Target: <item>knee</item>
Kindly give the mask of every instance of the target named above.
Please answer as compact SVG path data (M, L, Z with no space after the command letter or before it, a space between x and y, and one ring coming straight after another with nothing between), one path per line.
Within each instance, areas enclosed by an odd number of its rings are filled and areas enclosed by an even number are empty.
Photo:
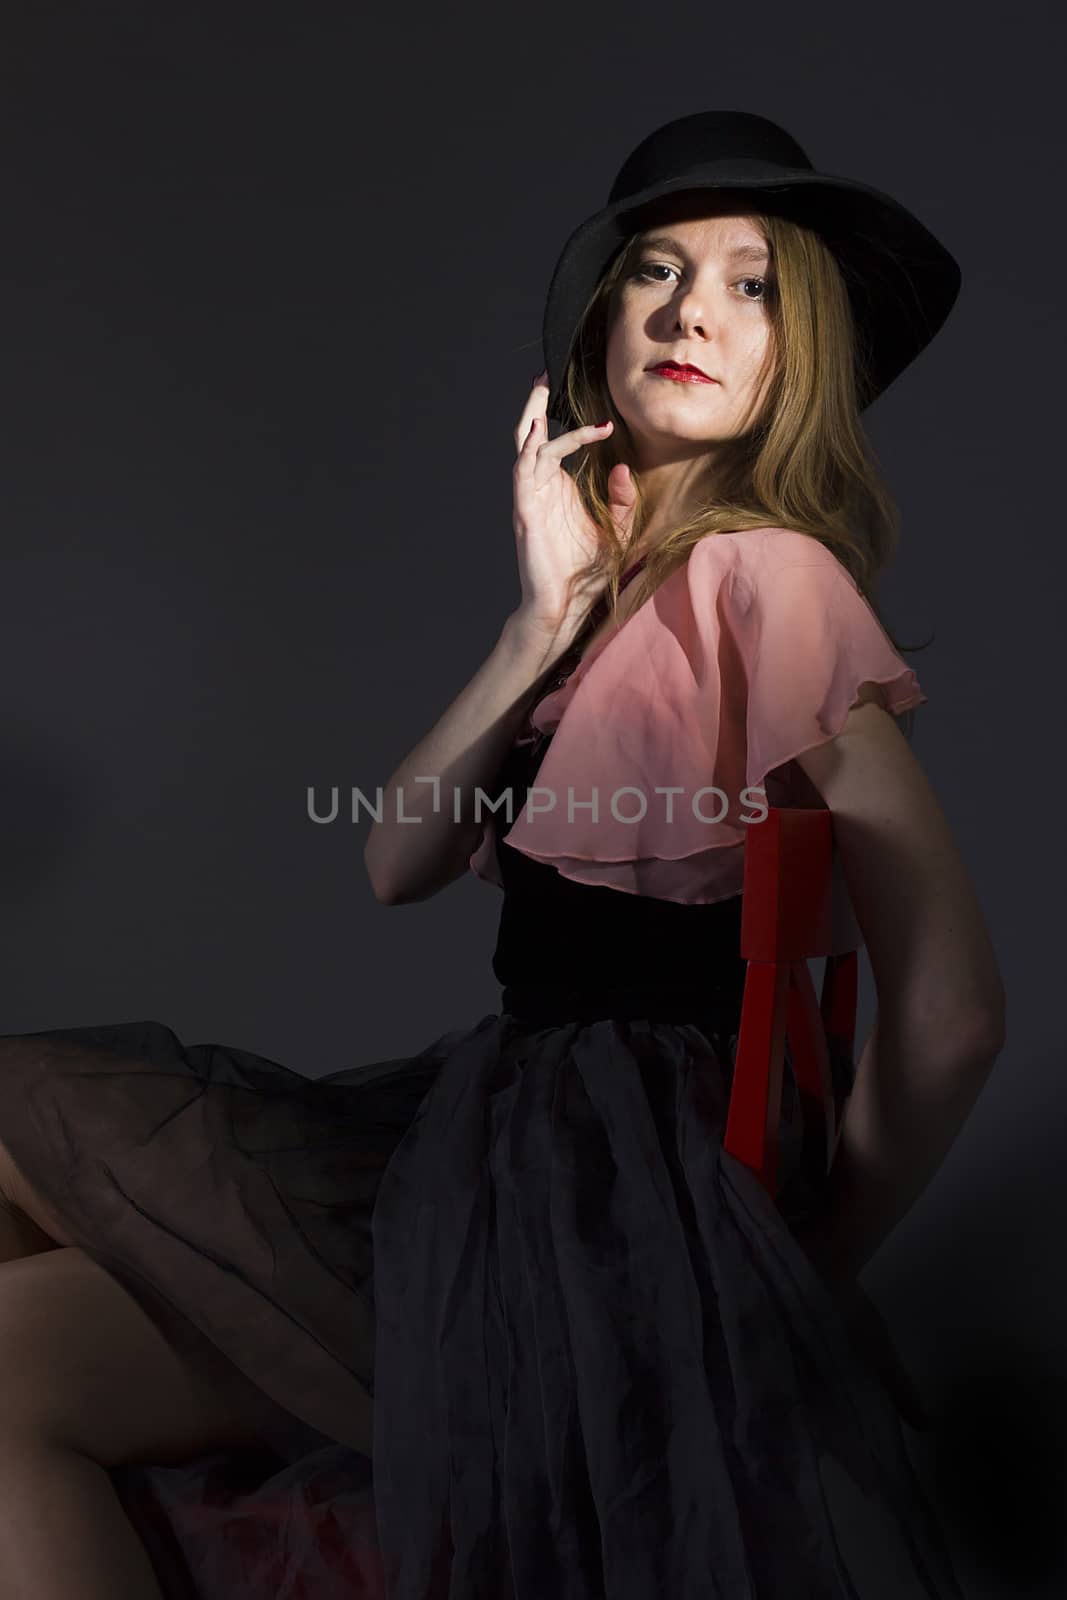
M0 1208L18 1232L20 1238L27 1248L25 1253L72 1246L74 1242L48 1204L30 1184L16 1164L5 1144L0 1140Z
M218 1449L259 1444L254 1419L174 1350L135 1299L86 1253L76 1247L0 1264L0 1373L4 1374L0 1413L0 1451L20 1450L33 1443L71 1450L109 1466L137 1460L170 1464Z

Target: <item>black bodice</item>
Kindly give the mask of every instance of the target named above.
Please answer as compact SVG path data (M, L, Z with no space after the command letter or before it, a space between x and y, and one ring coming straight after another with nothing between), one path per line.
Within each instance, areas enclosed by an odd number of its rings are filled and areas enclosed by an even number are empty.
M594 988L628 985L685 986L700 991L714 979L739 989L745 976L740 954L741 895L707 905L691 905L627 893L611 887L579 883L562 875L553 865L529 857L503 840L508 828L503 809L497 815L496 857L505 890L492 971L501 985L554 984ZM511 787L513 817L517 817L547 749L548 740L513 746L499 776L497 795Z

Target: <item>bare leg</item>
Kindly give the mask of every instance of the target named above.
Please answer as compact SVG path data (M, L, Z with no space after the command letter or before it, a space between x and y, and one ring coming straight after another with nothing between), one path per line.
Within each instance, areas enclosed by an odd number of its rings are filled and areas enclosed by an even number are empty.
M0 1600L114 1600L119 1594L132 1600L163 1600L151 1563L117 1496L107 1469L85 1456L31 1437L24 1440L0 1434ZM0 1189L0 1265L61 1247ZM6 1150L0 1147L0 1179L21 1193L21 1185Z
M59 1247L57 1241L42 1232L32 1220L16 1207L0 1191L0 1264Z
M28 1184L5 1146L0 1142L0 1264L72 1244L58 1220L51 1216L44 1202Z
M0 1600L164 1600L147 1553L114 1487L108 1468L128 1462L172 1464L220 1449L258 1443L256 1401L224 1393L171 1345L133 1297L69 1238L0 1145Z
M2 1600L157 1600L164 1600L144 1545L127 1517L106 1468L68 1448L30 1437L21 1440L7 1435L0 1438L0 1593Z

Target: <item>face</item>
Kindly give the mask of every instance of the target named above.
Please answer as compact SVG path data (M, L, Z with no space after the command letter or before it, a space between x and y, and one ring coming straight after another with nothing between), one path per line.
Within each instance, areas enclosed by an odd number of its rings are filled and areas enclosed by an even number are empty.
M725 213L659 223L640 232L640 248L625 276L615 285L608 323L606 375L611 398L630 431L638 468L653 475L661 499L669 483L680 490L685 480L715 457L715 446L738 436L751 426L771 378L773 331L768 300L774 281L765 238L752 218L741 213ZM679 381L652 370L663 361L695 364L714 382Z

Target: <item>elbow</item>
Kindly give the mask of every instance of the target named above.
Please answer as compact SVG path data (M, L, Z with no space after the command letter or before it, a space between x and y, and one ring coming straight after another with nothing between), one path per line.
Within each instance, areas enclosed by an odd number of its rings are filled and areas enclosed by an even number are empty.
M1002 996L991 1002L988 994L969 1002L946 1007L943 994L936 1012L905 1003L895 1006L878 1005L879 1024L913 1041L916 1049L930 1062L938 1064L948 1073L975 1071L983 1075L991 1069L1006 1044L1006 1009Z
M424 896L403 891L400 887L383 884L371 879L371 887L374 898L377 903L384 906L395 906L414 903Z
M997 1010L983 1015L981 1020L978 1047L987 1051L994 1058L1000 1054L1006 1043L1006 1006L1002 1001Z
M950 1042L945 1058L945 1079L982 1086L992 1074L1006 1041L1006 1030L1003 1016L971 1016L968 1024L960 1023L956 1037Z
M902 1048L916 1050L931 1062L943 1064L947 1070L993 1061L1005 1046L1007 1001L1004 984L990 946L983 960L958 964L955 974L949 972L942 947L940 961L933 961L928 949L908 960L892 959L897 947L893 945L883 959L872 962L879 1027L897 1037Z
M438 884L415 883L409 878L404 883L385 876L380 864L375 868L371 866L366 852L364 852L364 864L374 898L379 905L394 906L414 904L430 897L437 892Z
M991 1061L1002 1051L1006 1042L1006 994L999 975L984 986L980 996L969 1005L958 1023L965 1048L973 1055L988 1056Z
M965 1071L973 1069L984 1075L991 1069L1004 1047L1006 1040L1006 1030L1003 1016L989 1015L983 1012L960 1020L947 1046L949 1066Z
M389 882L374 874L368 868L367 872L373 896L377 903L384 906L394 906L409 903L418 897L405 892L400 886Z
M376 881L368 872L368 878L374 900L381 905L389 905L397 903L395 896L383 885Z
M432 850L414 853L410 850L399 856L394 845L390 855L388 839L382 842L372 829L364 847L363 860L374 897L379 904L392 906L418 903L429 899L468 871L470 857L481 837L481 825L472 832L456 834L454 827L450 836Z
M380 905L394 905L402 903L402 897L396 885L389 882L384 875L380 863L376 864L369 840L363 851L364 866L374 899Z

